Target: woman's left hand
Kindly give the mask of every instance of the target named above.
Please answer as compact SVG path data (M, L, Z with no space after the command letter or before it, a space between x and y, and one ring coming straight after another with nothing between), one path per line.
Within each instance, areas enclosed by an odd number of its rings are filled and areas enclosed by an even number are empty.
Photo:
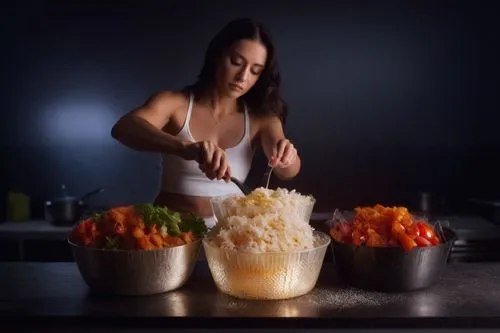
M286 168L290 166L294 163L298 156L297 151L293 144L287 139L280 139L277 143L273 149L273 154L270 161L271 165L275 168L281 169Z

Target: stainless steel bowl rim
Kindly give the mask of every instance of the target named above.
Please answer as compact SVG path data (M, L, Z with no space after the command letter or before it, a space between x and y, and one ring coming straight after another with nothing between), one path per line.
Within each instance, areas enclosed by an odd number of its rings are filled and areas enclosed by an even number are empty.
M172 249L191 246L196 244L200 242L203 238L199 238L194 241L188 244L179 245L170 247L167 247L159 249L151 249L147 250L139 249L134 250L112 249L103 249L91 247L83 246L74 243L67 239L68 244L71 246L76 248L80 248L97 252L114 253L135 253L140 251L143 252L153 253L154 252L166 252Z
M242 255L263 256L267 255L272 256L278 255L299 254L311 252L329 246L332 240L330 236L323 232L317 231L313 231L315 239L324 239L324 243L321 244L312 248L291 251L273 252L243 252L235 250L222 249L216 246L210 245L208 237L204 237L202 240L204 246L228 253L237 253Z

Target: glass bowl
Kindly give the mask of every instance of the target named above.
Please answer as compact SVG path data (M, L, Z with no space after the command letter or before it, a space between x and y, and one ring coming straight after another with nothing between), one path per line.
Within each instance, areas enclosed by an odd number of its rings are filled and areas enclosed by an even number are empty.
M294 298L308 293L315 287L323 262L327 248L331 241L329 236L322 232L314 231L314 248L291 252L280 252L252 253L221 249L210 243L209 238L202 239L203 245L210 271L217 287L223 293L242 299L273 300Z
M273 213L276 209L275 207L261 206L249 206L245 207L240 205L235 205L224 201L229 198L234 197L243 197L243 195L236 195L232 195L220 196L211 198L210 203L214 214L217 220L223 220L230 216L247 216L252 217L260 214ZM305 197L292 208L286 207L287 211L294 209L298 217L309 223L316 200L310 196L302 196Z

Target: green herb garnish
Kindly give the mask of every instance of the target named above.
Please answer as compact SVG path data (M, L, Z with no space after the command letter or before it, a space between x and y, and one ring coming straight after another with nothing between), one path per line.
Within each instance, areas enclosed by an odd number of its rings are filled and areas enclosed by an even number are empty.
M103 212L96 213L98 212L91 214L91 220L95 222L96 222L102 219L103 218L105 213Z
M192 214L182 218L180 213L165 207L156 206L152 204L140 204L135 206L143 216L145 225L156 225L159 229L166 230L167 233L172 236L180 236L182 232L187 232L191 231L196 236L201 237L208 231L203 219L199 218Z
M182 220L181 225L180 223L180 228L182 232L186 232L191 231L195 236L199 237L203 237L208 231L208 229L203 219L198 217L193 214L190 214L185 217Z
M118 249L119 238L117 236L113 237L106 236L105 239L105 243L104 248L107 249Z

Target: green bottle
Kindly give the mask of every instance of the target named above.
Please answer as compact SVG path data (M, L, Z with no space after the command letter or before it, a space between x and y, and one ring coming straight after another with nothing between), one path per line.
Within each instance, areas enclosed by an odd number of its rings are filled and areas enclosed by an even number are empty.
M30 198L25 194L21 192L13 191L9 191L7 198L7 221L17 222L21 222L26 221L30 219Z

